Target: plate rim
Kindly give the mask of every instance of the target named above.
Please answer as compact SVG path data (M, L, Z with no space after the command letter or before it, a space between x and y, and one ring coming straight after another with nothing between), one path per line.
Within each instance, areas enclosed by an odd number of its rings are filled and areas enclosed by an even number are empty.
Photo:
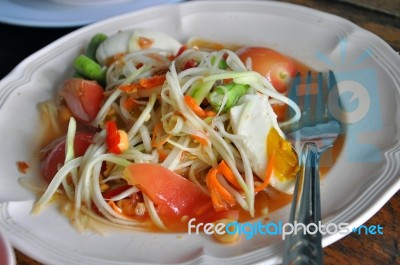
M7 263L3 265L16 265L16 258L15 253L13 249L9 239L5 236L5 234L1 228L0 231L0 246L4 251L4 252L6 255ZM1 261L4 262L4 260Z
M17 4L11 0L0 1L0 22L11 25L20 26L46 28L78 27L87 25L109 18L117 16L126 12L121 9L124 8L131 8L130 12L159 5L174 4L184 0L147 0L140 3L128 1L120 1L114 4L108 3L109 4L89 5L64 4L60 2L48 0L49 1L42 0L42 4L44 4L44 8L49 8L48 12L54 12L59 14L58 19L47 20L42 17L42 13L40 9L34 8L27 6ZM71 20L72 16L63 10L67 7L70 12L79 11L87 15L95 13L95 17L87 18L81 17L77 20ZM31 17L24 17L20 15L25 13L28 9L35 18ZM121 10L114 12L113 9L109 9L110 5ZM29 3L30 0L18 0L23 3ZM12 12L5 12L6 10L10 11L11 8Z
M358 217L354 222L355 225L360 225L370 218L372 216L400 189L400 179L399 177L396 183L396 179L393 179L393 182L389 189L382 189L381 193L383 193L380 200L374 202L373 206L370 210L371 216L362 215L366 218L361 219ZM77 30L70 33L61 38L28 57L15 68L19 68L18 69L23 67L27 63L32 60L35 56L39 56L41 52L45 53L46 49L51 49L52 45L57 45L57 43L62 41L63 38L69 38L71 34L75 34L79 35L81 31L85 31L108 23L117 18L110 18L105 20L104 20ZM362 34L367 34L374 38L375 40L379 39L380 46L383 43L390 48L391 52L395 52L389 45L378 36L358 26L352 22L348 20L342 18L328 13L302 6L292 4L276 2L275 3L277 6L282 5L290 5L299 7L307 9L312 12L320 13L329 15L346 21L346 23L350 23L359 30L365 31ZM334 236L324 237L324 247L336 241L345 236L345 234L339 238L334 238ZM16 70L14 69L4 79L0 81L0 87L10 79L13 74L15 75ZM399 145L392 150L393 155L399 152L400 148ZM178 5L198 4L201 2L185 2ZM130 16L134 13L137 14L137 11L122 15L123 16ZM246 1L232 1L237 3ZM201 1L204 2L213 2L211 1ZM232 2L230 1L220 1L223 2ZM399 91L399 86L397 86L397 90ZM259 2L257 1L251 1L254 2ZM385 49L385 53L387 52Z

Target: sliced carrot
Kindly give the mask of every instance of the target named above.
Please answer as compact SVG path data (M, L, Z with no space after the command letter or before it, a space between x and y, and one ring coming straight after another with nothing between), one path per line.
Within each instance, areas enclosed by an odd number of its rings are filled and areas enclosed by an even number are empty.
M159 123L154 126L152 136L151 143L152 147L161 147L170 139L171 135L167 135L163 138L161 138L162 128L162 123Z
M138 105L134 99L130 97L129 97L125 100L124 105L125 109L130 112L137 108L138 106Z
M114 203L115 202L111 200L107 202L109 203L108 204L116 213L121 214L122 214L122 210Z
M192 137L201 144L201 145L206 146L210 143L209 142L207 139L197 135L192 134L191 137Z
M185 95L184 98L186 104L194 111L197 116L202 117L202 118L207 117L207 113L198 105L194 98L188 95Z
M187 119L182 112L178 111L174 111L174 114L180 117L185 121L187 120Z
M222 199L220 194L214 189L210 192L212 203L214 208L217 212L219 211L223 211L228 210L228 206L226 202Z
M215 117L217 114L213 111L206 111L206 115L209 117Z
M141 79L137 82L129 84L126 84L119 86L119 89L127 93L131 93L136 91L140 89L148 89L157 87L163 85L166 79L166 75L156 75L149 78L145 78Z
M167 135L163 138L161 138L162 128L162 123L159 123L154 126L152 135L151 144L153 148L154 146L157 150L157 151L159 158L160 161L164 161L167 157L169 154L169 150L164 149L163 147L167 140L171 138L171 135Z
M218 169L214 168L209 171L209 172L206 178L206 183L212 193L217 193L218 194L214 194L214 199L212 194L212 200L216 200L215 201L215 205L213 201L213 203L216 208L216 210L221 208L224 204L224 202L228 204L226 205L232 206L236 204L236 199L223 187L221 183L220 184L217 177ZM223 207L226 209L228 208Z
M254 191L257 192L264 190L268 186L271 179L274 165L275 156L275 152L273 152L269 161L268 165L266 169L266 172L264 180L262 184L254 188Z
M138 83L133 83L129 84L126 84L119 86L119 89L124 92L127 93L132 93L137 91L138 89L142 89L142 86Z
M166 150L162 148L157 148L157 152L159 156L159 160L161 161L164 161L167 157L169 154L170 153Z
M195 100L194 98L188 95L185 95L184 98L186 104L194 111L196 115L202 118L211 117L215 117L216 115L215 111L203 110L201 107Z
M155 75L150 78L144 79L140 79L139 84L144 88L152 88L154 87L163 85L166 79L166 75Z
M166 136L162 139L160 139L152 144L153 147L160 147L164 145L171 137L171 135L168 135Z
M218 166L218 172L219 172L233 185L237 188L241 188L235 177L233 172L232 171L223 159Z
M210 192L212 203L213 206L216 211L223 211L228 209L228 205L226 201L222 198L220 193L217 191L215 185L214 187L215 182L212 178L217 174L217 169L211 169L208 174L206 178L206 183L208 187L210 190Z
M155 125L153 129L151 143L152 147L156 147L158 144L158 138L160 134L160 132L162 125L163 124L159 123Z

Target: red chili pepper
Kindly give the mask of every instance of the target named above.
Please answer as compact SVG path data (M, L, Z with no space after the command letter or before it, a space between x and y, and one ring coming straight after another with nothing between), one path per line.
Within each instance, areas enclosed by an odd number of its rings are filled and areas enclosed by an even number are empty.
M120 137L115 121L108 121L106 124L106 142L109 151L116 154L120 154L121 152L120 147L119 149L118 145L120 141Z
M175 56L176 57L180 56L186 49L187 51L187 47L184 45L182 45Z
M196 67L198 66L198 62L194 59L188 59L185 63L183 69L183 70L187 70L187 69Z
M108 190L102 193L104 199L110 199L115 196L116 196L132 187L131 185L124 185Z
M185 45L182 45L175 55L171 55L168 57L170 61L173 61L174 60L184 52L187 48Z

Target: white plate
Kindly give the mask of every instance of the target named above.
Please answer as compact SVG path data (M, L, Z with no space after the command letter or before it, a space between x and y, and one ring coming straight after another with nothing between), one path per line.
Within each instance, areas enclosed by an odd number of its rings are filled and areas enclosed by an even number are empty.
M340 96L347 104L345 116L353 121L346 127L347 135L343 150L332 168L322 181L322 212L324 224L350 222L350 228L359 226L376 213L400 187L400 168L398 163L400 152L400 121L399 117L400 89L400 57L383 41L376 36L339 17L295 5L265 1L203 2L199 1L158 7L123 15L82 28L60 39L27 58L0 82L0 116L2 147L0 151L0 224L16 247L28 255L46 264L156 264L160 263L177 264L232 264L275 263L280 262L283 244L279 236L257 236L248 241L243 239L232 245L217 244L208 237L180 234L141 233L133 231L114 232L103 235L89 232L82 234L73 229L68 221L55 209L51 207L38 216L31 216L30 212L35 196L18 184L19 176L39 180L33 151L38 149L36 141L39 121L36 103L48 99L63 80L72 73L71 61L87 43L91 36L98 32L109 34L132 27L148 27L162 30L183 41L194 35L226 43L270 46L288 54L319 71L330 68L336 72L340 88L348 89ZM287 221L290 206L271 214L272 221ZM25 176L18 173L15 162L20 160L27 161L31 167ZM323 246L329 245L345 235L337 233L323 237Z
M1 232L0 234L0 258L1 264L6 265L15 265L16 263L15 255L14 251L11 246L9 242L4 236Z
M41 27L61 27L80 26L95 22L106 18L152 6L181 1L179 0L90 0L92 1L62 0L2 0L0 3L0 22L18 25Z

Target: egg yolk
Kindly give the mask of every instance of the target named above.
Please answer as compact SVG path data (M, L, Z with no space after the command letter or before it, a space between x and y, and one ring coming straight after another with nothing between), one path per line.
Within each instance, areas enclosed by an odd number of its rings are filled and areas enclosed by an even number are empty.
M267 157L269 161L272 155L275 155L274 160L273 171L275 176L281 181L283 181L294 178L299 170L298 161L298 157L292 146L290 142L281 137L276 129L272 128L268 134L267 139Z

